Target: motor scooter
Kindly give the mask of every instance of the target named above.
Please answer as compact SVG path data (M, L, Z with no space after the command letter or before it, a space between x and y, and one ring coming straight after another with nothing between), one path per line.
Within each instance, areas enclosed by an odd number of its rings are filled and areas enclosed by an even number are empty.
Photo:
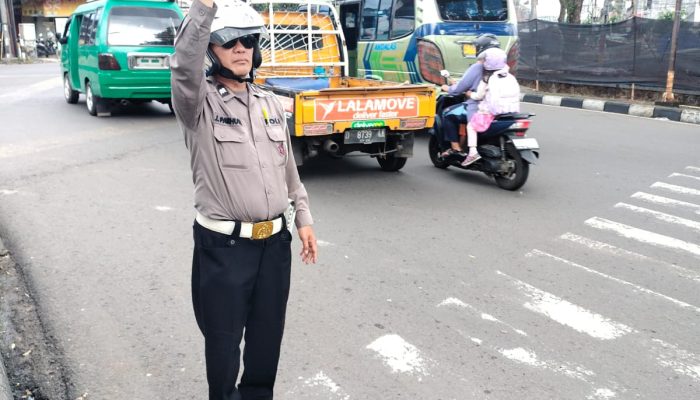
M466 156L455 153L443 158L441 154L450 147L450 143L444 139L443 111L450 106L465 101L465 95L455 96L444 94L438 97L434 127L430 130L429 149L429 154L431 161L435 167L445 169L451 166L467 170L480 171L495 179L496 184L501 188L514 191L520 188L526 183L529 173L529 166L536 163L539 157L539 145L536 139L526 137L526 133L530 126L533 114L525 113L516 113L504 114L496 116L489 129L478 134L478 141L477 150L482 158L467 166L460 165Z

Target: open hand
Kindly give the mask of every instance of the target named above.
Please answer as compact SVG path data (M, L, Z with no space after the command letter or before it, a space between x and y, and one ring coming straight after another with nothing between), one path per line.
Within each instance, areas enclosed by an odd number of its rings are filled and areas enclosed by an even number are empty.
M311 263L315 264L317 260L318 256L317 249L317 243L315 235L312 226L309 225L298 228L298 234L302 244L302 250L300 254L303 262L307 264Z

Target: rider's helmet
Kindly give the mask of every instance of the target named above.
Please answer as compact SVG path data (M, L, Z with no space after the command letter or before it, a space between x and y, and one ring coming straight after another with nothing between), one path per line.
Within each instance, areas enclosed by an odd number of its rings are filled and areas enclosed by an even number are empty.
M210 43L225 47L232 44L234 40L245 37L254 39L252 43L253 49L252 69L247 76L237 76L230 70L222 66L216 55L211 49L207 49L207 75L219 74L225 78L232 79L242 82L252 82L255 76L255 70L262 64L262 56L259 43L261 36L267 37L267 30L261 15L249 5L239 0L224 0L217 1L218 9L211 26Z
M482 58L479 57L484 50L491 48L500 48L500 43L495 35L490 33L484 33L477 36L473 43L475 47L477 57Z
M484 58L484 62L483 69L489 71L496 71L505 68L507 65L507 56L506 52L499 48L492 48L486 49L483 53Z

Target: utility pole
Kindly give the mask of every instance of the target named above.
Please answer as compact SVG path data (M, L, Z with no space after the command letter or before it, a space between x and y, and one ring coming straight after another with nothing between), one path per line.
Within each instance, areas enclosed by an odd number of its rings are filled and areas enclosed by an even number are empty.
M682 0L676 0L674 17L671 40L671 46L670 50L666 89L662 97L663 102L674 103L675 101L673 89L675 70L675 62L677 47L677 39L680 26L680 21Z
M14 15L14 9L13 0L0 0L0 18L2 21L2 31L3 43L0 43L0 46L5 46L5 41L9 42L9 54L13 57L17 57L17 42L18 40Z

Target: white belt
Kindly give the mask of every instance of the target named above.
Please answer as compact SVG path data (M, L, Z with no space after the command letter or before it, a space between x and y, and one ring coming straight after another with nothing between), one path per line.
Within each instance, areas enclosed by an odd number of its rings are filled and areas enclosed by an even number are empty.
M281 231L282 227L282 216L270 221L263 221L255 223L247 222L240 222L241 226L239 236L243 238L258 239L265 239ZM196 221L202 226L210 230L227 235L232 235L237 221L216 220L205 216L198 212L196 213Z

